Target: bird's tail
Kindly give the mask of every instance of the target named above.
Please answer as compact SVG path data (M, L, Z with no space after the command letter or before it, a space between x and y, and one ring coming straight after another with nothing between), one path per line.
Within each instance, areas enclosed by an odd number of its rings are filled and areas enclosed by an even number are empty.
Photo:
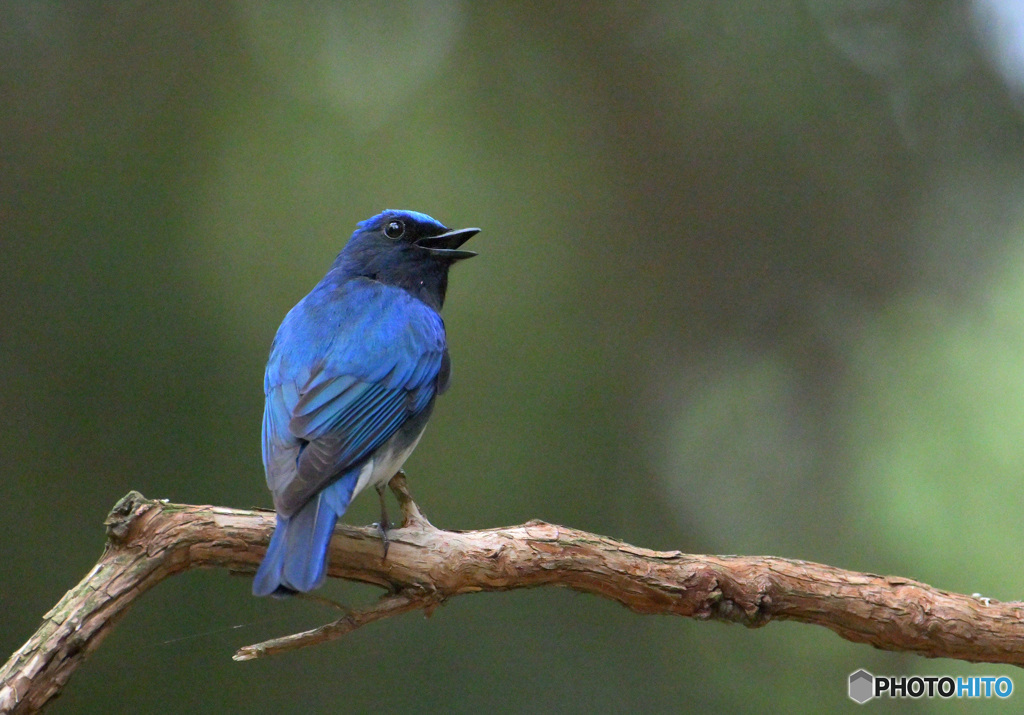
M291 517L277 516L277 524L264 559L256 574L253 585L254 596L285 595L296 592L309 592L321 586L326 574L326 556L331 537L337 520L347 508L359 473L346 475L321 491Z

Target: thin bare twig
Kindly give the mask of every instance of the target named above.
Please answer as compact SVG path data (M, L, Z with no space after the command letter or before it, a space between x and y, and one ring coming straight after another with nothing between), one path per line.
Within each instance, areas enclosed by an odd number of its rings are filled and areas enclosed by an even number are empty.
M239 649L232 658L237 661L246 661L265 656L286 652L340 638L358 628L378 620L420 609L431 609L440 602L436 594L418 593L407 590L397 594L384 596L374 607L363 611L353 612L333 622L312 630L273 639Z

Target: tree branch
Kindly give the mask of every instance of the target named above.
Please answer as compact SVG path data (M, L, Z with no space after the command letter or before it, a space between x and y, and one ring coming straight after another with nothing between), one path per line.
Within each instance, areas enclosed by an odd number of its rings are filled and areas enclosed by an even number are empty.
M378 530L339 525L331 543L329 575L381 586L389 593L372 609L347 615L319 629L240 649L235 660L246 660L336 638L372 621L419 609L429 612L446 599L460 594L554 585L609 598L640 614L668 614L761 627L776 618L823 625L847 640L927 656L1024 666L1024 602L1004 603L946 592L909 579L854 572L809 562L771 557L709 556L647 550L586 532L535 521L512 527L465 532L438 530L422 518L397 479L395 485L407 519L402 528L390 531L391 548L383 562ZM106 521L108 542L97 566L46 615L39 629L0 670L0 712L35 712L58 693L84 658L99 646L134 600L165 578L195 567L216 567L252 574L263 555L274 526L274 513L151 501L132 491L116 504Z

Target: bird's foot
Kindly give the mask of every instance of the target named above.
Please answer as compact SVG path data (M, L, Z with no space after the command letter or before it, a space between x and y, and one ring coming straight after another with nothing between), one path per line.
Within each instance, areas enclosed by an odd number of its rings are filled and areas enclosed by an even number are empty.
M403 528L413 527L423 529L433 529L433 526L420 510L414 501L408 489L406 477L403 470L399 470L389 483L391 489L398 501L403 514Z

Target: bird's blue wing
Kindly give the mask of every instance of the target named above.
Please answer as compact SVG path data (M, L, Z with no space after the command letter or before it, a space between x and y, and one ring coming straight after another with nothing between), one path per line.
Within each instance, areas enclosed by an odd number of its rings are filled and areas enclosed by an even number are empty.
M404 291L361 278L344 286L319 286L289 313L275 340L265 379L266 400L263 431L263 454L268 481L278 512L288 517L331 482L368 458L410 418L426 409L447 381L448 363L443 322L436 312Z

